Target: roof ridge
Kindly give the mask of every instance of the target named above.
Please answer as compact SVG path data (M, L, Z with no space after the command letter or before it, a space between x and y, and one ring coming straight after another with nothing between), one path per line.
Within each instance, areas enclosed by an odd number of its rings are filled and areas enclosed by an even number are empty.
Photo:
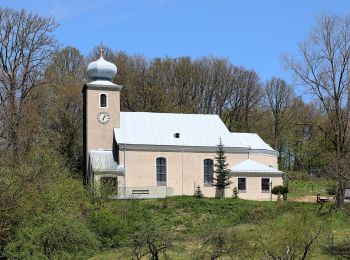
M254 134L258 135L258 133L253 132L255 133L243 132L229 132L232 134Z
M184 116L188 115L209 116L215 116L219 117L219 115L217 114L211 114L195 113L180 113L164 112L157 112L141 111L122 111L119 113L131 113L138 114L136 113L153 114L164 114L181 115L186 115Z

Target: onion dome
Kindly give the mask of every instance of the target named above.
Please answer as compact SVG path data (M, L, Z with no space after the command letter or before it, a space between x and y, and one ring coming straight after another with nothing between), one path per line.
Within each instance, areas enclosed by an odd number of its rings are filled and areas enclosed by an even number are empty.
M112 81L112 80L115 76L117 72L117 68L113 63L106 61L103 57L103 51L104 50L100 49L101 57L96 61L90 63L87 68L87 74L90 79L94 81L97 80L105 80Z

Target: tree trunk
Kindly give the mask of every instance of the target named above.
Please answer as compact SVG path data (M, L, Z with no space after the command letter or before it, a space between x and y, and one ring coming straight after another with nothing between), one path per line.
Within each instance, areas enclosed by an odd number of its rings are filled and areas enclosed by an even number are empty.
M216 198L220 198L220 199L225 197L225 190L226 189L222 188L217 187L216 190L215 198L216 196Z
M343 180L339 180L338 183L338 188L336 196L336 203L338 208L342 208L344 205L345 188L345 181Z

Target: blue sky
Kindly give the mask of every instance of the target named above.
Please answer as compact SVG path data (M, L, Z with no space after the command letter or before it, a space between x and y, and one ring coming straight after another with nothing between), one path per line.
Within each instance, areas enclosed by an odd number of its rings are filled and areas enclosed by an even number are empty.
M18 9L22 8L46 16L54 16L60 25L56 32L57 38L64 46L69 45L76 47L84 54L88 54L90 50L101 42L115 50L123 50L130 54L142 54L150 58L168 56L175 57L185 55L195 58L200 56L209 55L228 58L235 64L256 70L263 81L274 76L281 77L292 83L292 74L284 68L281 59L282 54L296 55L299 43L305 39L315 22L314 17L325 13L329 14L346 15L350 14L350 1L344 0L245 0L238 1L230 0L127 0L123 1L115 0L54 0L50 1L38 0L0 0L0 6Z

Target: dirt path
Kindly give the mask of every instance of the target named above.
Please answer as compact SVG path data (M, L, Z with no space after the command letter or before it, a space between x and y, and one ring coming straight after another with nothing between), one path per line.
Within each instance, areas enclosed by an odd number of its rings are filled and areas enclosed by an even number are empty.
M288 201L301 202L315 202L317 201L317 197L314 195L305 195L305 196L290 198L288 198ZM330 202L332 199L331 197L327 197Z
M306 196L292 198L288 198L289 201L302 202L316 202L316 196L310 195L304 195Z

